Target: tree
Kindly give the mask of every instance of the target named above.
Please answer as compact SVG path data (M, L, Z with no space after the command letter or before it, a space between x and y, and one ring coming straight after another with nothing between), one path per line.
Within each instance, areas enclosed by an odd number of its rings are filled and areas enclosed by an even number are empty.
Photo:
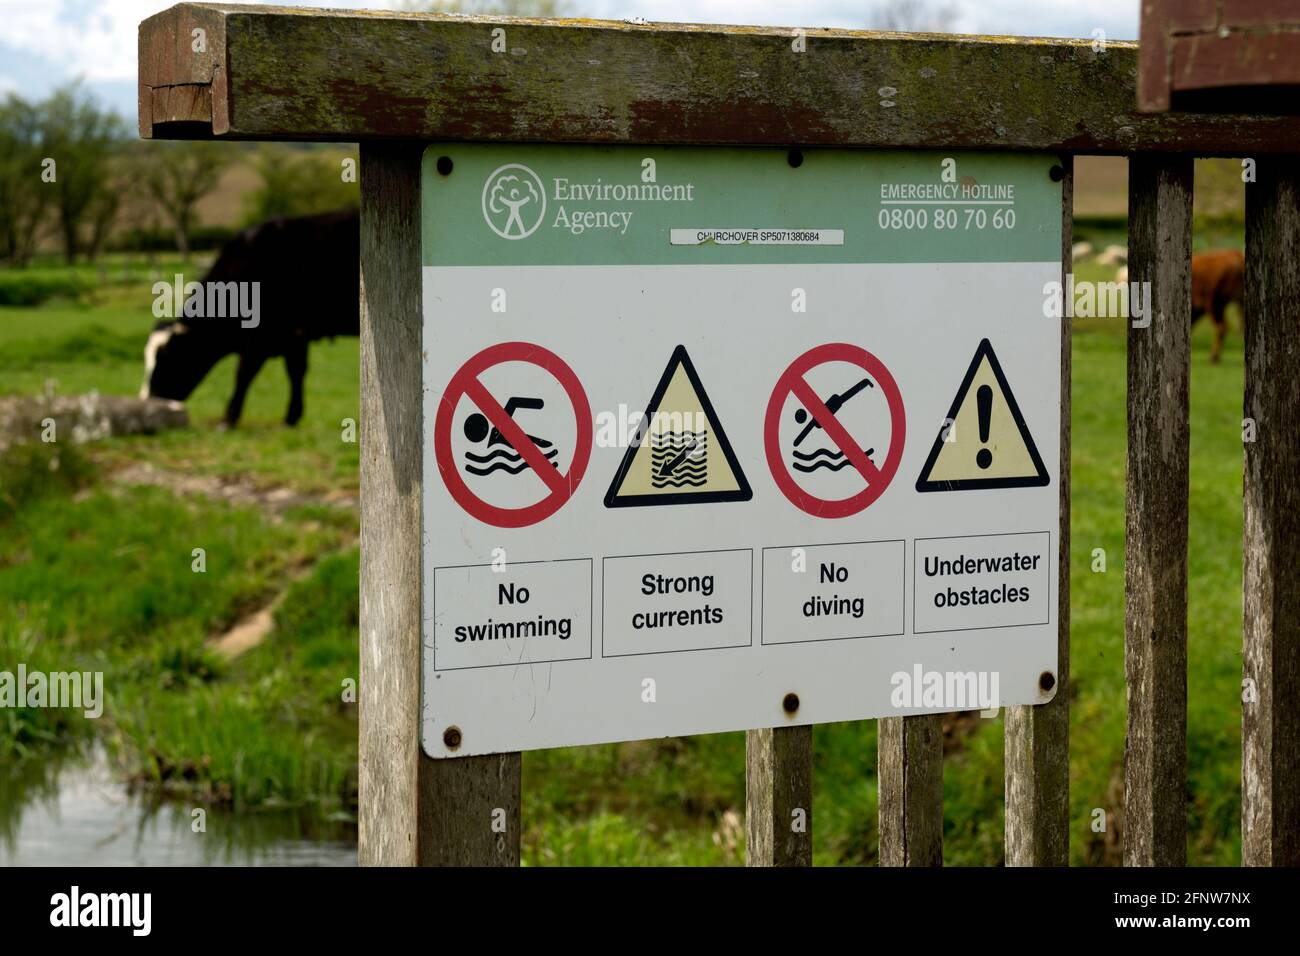
M196 223L196 209L199 202L216 188L223 170L231 157L224 145L201 141L154 141L138 155L143 168L139 174L147 192L157 204L174 231L178 250L184 258L189 256L189 240Z
M954 3L935 2L931 0L885 0L875 7L873 15L873 26L878 29L897 32L926 32L937 33L952 32L959 11Z
M75 262L82 247L82 230L92 209L112 199L106 195L112 191L110 164L125 135L124 122L115 114L101 109L93 97L82 92L77 82L54 92L39 108L41 144L45 156L54 159L54 181L51 185L66 261L70 264Z
M30 258L53 196L53 184L43 183L41 178L43 153L40 141L40 117L38 108L11 93L0 105L0 259L15 265L25 265Z
M88 208L86 217L89 228L86 249L90 260L97 260L114 229L129 228L130 224L139 221L141 206L154 205L142 187L144 164L139 157L148 144L142 141L129 141L121 144L110 159L106 172L108 188L100 191L94 198Z
M305 215L346 207L356 207L359 203L359 190L355 180L344 181L341 159L332 152L308 151L269 143L259 150L257 166L261 182L258 187L245 197L244 221L249 224L271 218Z

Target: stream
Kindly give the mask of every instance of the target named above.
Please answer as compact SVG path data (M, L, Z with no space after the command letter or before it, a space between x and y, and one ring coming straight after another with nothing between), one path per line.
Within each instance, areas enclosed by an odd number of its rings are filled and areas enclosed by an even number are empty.
M355 828L346 823L323 822L294 811L262 811L240 814L210 808L206 815L206 832L192 832L192 806L135 792L115 778L102 751L96 750L87 755L43 760L20 775L0 776L0 866L221 866L244 865L303 866L356 866Z

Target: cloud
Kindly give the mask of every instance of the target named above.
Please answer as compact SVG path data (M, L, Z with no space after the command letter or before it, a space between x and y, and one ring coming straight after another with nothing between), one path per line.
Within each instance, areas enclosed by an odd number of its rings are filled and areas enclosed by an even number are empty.
M47 95L53 88L82 77L88 89L131 121L137 108L137 35L140 22L167 7L169 0L0 0L0 19L4 24L4 34L0 44L0 58L12 91L35 100ZM385 6L384 0L293 0L297 5L363 8ZM263 0L241 0L256 3Z
M883 4L869 0L753 0L655 0L653 7L623 0L574 0L575 11L580 15L622 20L638 15L658 21L868 29L874 26L872 12ZM1091 0L1086 4L1068 0L955 0L957 30L972 32L1030 36L1091 37L1093 28L1105 29L1110 39L1137 38L1137 5L1130 0ZM945 6L943 0L935 0L935 6Z
M55 72L54 79L83 75L90 81L118 79L134 76L136 65L136 29L138 22L160 9L157 0L113 0L97 5L80 0L3 0L1 14L5 24L5 43L22 53L40 60Z

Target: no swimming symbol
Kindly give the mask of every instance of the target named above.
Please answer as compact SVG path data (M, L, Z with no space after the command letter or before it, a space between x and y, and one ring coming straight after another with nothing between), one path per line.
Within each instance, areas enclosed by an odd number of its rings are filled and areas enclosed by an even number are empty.
M557 512L576 491L589 461L593 442L592 416L586 394L572 369L555 354L536 344L514 342L495 345L476 354L453 375L439 402L434 428L434 450L439 472L453 499L471 516L496 527L516 528L534 524ZM538 400L525 397L509 397L504 405L479 380L486 370L507 362L525 362L542 368L560 384L570 401L576 425L574 454L566 474L554 465L556 454L551 441L530 435L513 419L516 409L541 407ZM536 502L523 507L509 508L491 504L469 487L456 464L452 440L452 422L460 400L468 399L478 411L470 415L464 424L465 437L476 444L486 440L485 453L467 452L464 470L472 476L485 477L500 471L513 476L529 468L542 481L546 494Z

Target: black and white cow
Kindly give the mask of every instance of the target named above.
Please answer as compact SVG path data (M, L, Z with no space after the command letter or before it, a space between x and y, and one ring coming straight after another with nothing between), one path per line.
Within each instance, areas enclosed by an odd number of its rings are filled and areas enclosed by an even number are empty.
M224 416L228 426L238 423L249 386L268 358L283 356L291 385L291 395L285 422L294 426L303 415L303 383L307 369L309 342L320 338L359 335L359 212L350 210L304 217L273 219L247 229L230 239L202 281L209 304L256 282L257 315L245 320L234 309L209 310L203 315L184 315L157 323L145 347L145 379L140 396L186 400L219 360L232 353L239 355L235 386Z

